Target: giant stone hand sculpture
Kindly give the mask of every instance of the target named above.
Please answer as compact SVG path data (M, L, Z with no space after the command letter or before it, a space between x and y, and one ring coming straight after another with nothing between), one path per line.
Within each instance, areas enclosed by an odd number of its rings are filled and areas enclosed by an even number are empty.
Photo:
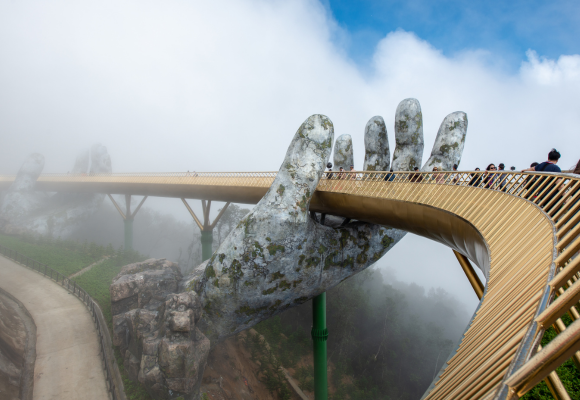
M35 190L36 181L44 168L44 156L36 153L29 156L19 170L14 182L8 189L0 202L0 229L8 233L14 233L26 231L65 237L71 234L76 226L98 210L104 198L104 194L80 193L63 193L49 194ZM99 144L95 144L88 150L82 152L77 158L71 172L73 174L84 174L111 173L111 160L106 148Z
M169 393L167 399L180 394L188 398L196 398L204 363L194 357L207 357L206 335L214 343L254 325L288 308L305 302L376 262L405 235L404 231L359 221L349 222L330 217L324 225L309 215L309 204L331 154L334 131L332 122L324 115L313 115L304 122L294 136L278 174L266 195L229 235L210 259L180 281L179 289L193 296L182 309L168 310L171 298L165 303L158 301L152 306L140 299L156 298L147 291L159 290L159 284L146 284L157 281L160 273L149 269L147 262L139 266L126 266L125 271L140 271L131 275L120 274L111 287L114 313L115 342L125 354L125 360L133 360L135 374L155 394ZM417 99L402 100L397 109L395 125L396 146L392 165L395 170L406 171L421 165L423 142L421 109ZM443 169L460 161L467 125L466 113L457 112L446 117L441 126L426 168L436 165ZM389 148L385 124L381 117L372 117L365 130L365 170L387 170L389 166ZM183 353L181 364L193 366L194 376L185 376L182 368L179 376L165 376L159 360L173 358L162 354L162 342L168 340L170 345L189 349ZM343 135L335 148L340 150L340 160L352 160L352 141ZM188 315L186 333L173 329L177 311ZM142 309L150 322L140 331L134 321L138 320L135 307ZM149 348L147 355L138 348Z

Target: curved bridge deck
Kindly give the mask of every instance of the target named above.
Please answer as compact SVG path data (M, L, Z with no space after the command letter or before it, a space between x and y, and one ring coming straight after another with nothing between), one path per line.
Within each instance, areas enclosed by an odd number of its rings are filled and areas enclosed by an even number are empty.
M547 346L536 354L544 330L552 325L580 299L580 283L576 283L580 266L580 257L574 258L580 247L580 181L577 175L535 173L529 174L502 172L498 173L405 173L365 172L334 174L333 179L321 179L310 205L310 210L317 211L399 228L440 242L468 257L484 271L487 279L484 296L458 348L426 397L432 399L514 398L522 395L580 349L580 321L576 321ZM94 176L42 175L37 182L38 190L112 193L201 199L256 204L271 186L276 173L260 173L115 174ZM10 182L13 178L0 178L0 187Z

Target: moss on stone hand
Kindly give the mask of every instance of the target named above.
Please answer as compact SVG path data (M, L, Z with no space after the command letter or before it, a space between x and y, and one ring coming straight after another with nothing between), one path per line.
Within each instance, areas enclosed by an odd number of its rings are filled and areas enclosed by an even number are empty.
M446 144L441 146L440 148L440 152L444 154L448 154L451 150L452 149L457 149L459 145L456 141L455 143L451 144L452 145Z
M208 278L215 278L216 276L215 271L212 265L210 264L209 264L206 269L205 272L205 276Z
M271 244L267 246L266 247L270 255L272 255L272 256L276 254L276 252L280 251L281 252L285 252L285 247L282 245Z
M281 196L282 196L285 190L285 189L284 185L280 184L277 190L277 193Z

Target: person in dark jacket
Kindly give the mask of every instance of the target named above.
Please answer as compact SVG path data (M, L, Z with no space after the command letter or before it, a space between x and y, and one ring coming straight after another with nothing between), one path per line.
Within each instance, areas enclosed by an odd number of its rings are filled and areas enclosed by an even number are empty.
M413 182L418 183L422 181L423 179L422 175L420 174L419 169L418 167L414 167L414 169L415 173L410 175L410 181Z
M471 173L471 177L472 177L469 183L467 184L470 186L479 186L479 183L480 185L482 179L481 174ZM480 171L480 168L475 168L474 172L475 171Z
M385 175L385 179L383 180L392 182L395 178L395 174L393 173L393 169L391 168L389 173Z
M486 169L487 173L485 175L484 181L486 189L487 188L492 188L494 183L497 179L497 175L493 173L497 171L497 169L494 163L488 165Z
M531 189L538 192L535 196L539 195L538 203L542 202L547 194L550 194L550 196L545 204L549 204L554 197L558 194L562 180L561 178L557 180L547 188L542 188L542 186L549 177L541 177L533 179L533 185ZM526 171L545 172L560 173L561 169L556 165L562 155L555 149L552 149L548 155L548 160L533 167L523 170L523 172ZM537 190L539 188L542 190Z

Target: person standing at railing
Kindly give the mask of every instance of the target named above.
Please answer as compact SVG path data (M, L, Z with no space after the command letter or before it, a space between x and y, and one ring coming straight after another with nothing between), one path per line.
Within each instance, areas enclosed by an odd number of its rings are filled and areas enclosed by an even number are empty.
M419 168L415 166L413 169L415 172L415 173L410 175L410 181L416 183L418 183L422 181L424 179L419 171Z
M432 175L432 179L436 182L434 183L444 183L445 179L445 175L442 173L438 173L438 167L433 167L433 172L437 172L436 173Z
M480 182L481 184L481 179L482 179L480 174L476 174L475 172L470 174L470 175L472 178L468 184L470 186L479 186ZM474 171L481 171L479 170L481 169L476 167Z
M391 168L389 173L386 174L384 180L387 181L391 182L392 181L395 179L395 174L393 173L393 169Z
M560 159L561 155L557 150L553 148L548 155L548 160L533 167L528 168L523 170L522 172L530 171L541 172L547 172L560 173L561 169L556 165ZM556 180L554 184L550 185L547 189L543 189L538 193L543 193L543 195L538 201L538 202L542 201L545 194L551 193L550 197L546 203L547 204L550 202L560 189L560 185L562 181L562 178ZM548 177L544 178L540 178L537 185L534 185L533 190L536 190L545 180L550 178ZM552 189L557 188L555 192Z
M505 191L506 180L508 179L508 175L506 174L498 174L498 185L500 189L500 190ZM498 171L504 172L505 170L505 165L504 163L500 163L498 166Z
M333 175L332 168L333 164L330 162L328 162L327 165L328 171L326 173L326 179L333 179Z
M497 177L497 176L493 173L497 171L496 165L492 163L487 166L484 181L485 185L483 186L486 188L492 188L495 181L496 181Z
M353 165L351 165L350 168L350 178L351 180L355 180L357 179L357 175Z
M530 176L526 177L526 182L524 187L526 191L530 189L536 181L536 178L531 177L533 176ZM533 162L532 164L531 162L530 168L533 168L540 164L537 162Z
M522 172L530 171L541 172L551 172L560 173L561 169L556 165L560 159L561 155L556 149L552 149L548 155L548 160L533 167L522 170Z
M453 169L452 180L453 184L457 184L460 176L459 177L458 170L458 165L456 164L454 164L452 168Z

